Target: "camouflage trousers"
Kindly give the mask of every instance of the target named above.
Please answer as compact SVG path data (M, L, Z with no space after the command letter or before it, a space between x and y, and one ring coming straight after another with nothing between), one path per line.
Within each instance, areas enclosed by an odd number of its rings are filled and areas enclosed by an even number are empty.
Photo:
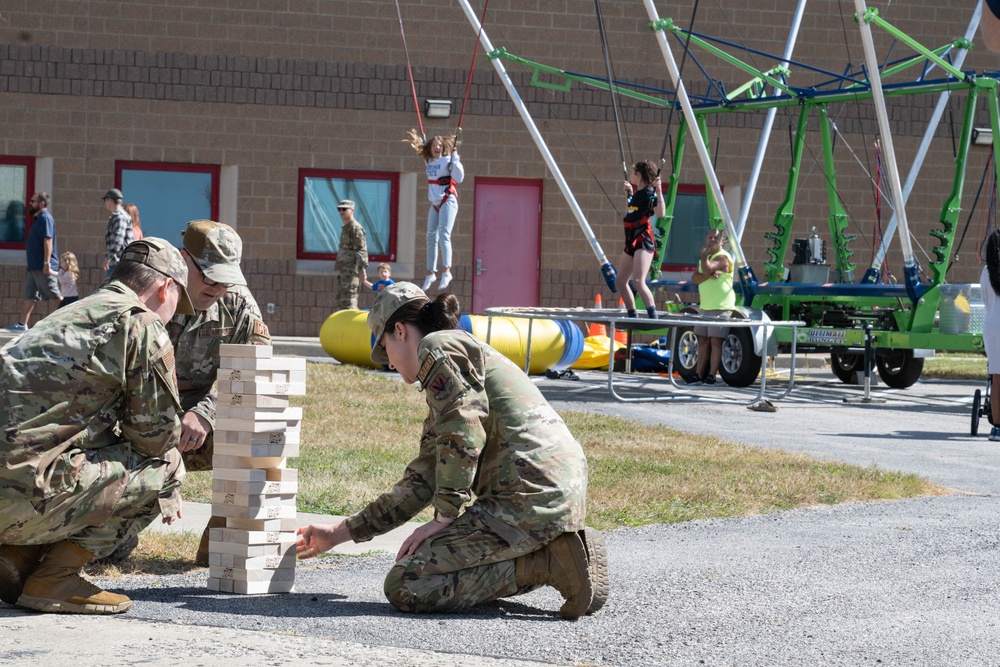
M98 558L108 555L122 542L136 535L160 514L158 499L162 490L176 486L180 459L169 462L136 454L125 444L90 450L71 450L63 456L84 456L86 460L76 485L46 499L0 497L0 544L27 545L43 545L68 540Z
M214 431L208 433L202 446L196 449L183 452L182 455L186 471L206 471L213 470L214 440Z
M337 306L339 310L352 309L357 309L360 284L360 278L356 275L352 277L348 277L341 273L338 277L337 302Z
M562 531L557 531L545 536L535 535L512 546L493 531L475 512L468 511L453 523L418 547L414 555L400 559L389 572L384 583L385 595L392 606L403 612L426 613L461 611L480 603L525 593L537 587L517 588L515 576L515 559L539 549Z

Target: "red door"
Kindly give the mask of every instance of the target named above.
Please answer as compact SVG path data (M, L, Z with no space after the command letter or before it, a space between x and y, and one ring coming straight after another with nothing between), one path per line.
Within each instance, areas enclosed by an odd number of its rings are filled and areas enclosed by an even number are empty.
M476 177L474 192L472 311L481 314L485 308L500 306L523 306L530 307L539 305L542 181L538 179L523 179Z

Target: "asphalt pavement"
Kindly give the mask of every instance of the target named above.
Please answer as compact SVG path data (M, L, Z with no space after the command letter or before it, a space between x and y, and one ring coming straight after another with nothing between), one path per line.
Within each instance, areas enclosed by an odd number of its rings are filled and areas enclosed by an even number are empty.
M783 380L768 380L776 413L748 411L752 393L717 386L676 389L658 375L620 378L615 391L632 398L678 396L670 401L625 403L610 398L606 374L586 372L577 380L535 380L556 408L608 414L761 447L773 447L826 459L917 473L953 491L948 495L898 501L840 504L745 518L623 529L607 532L612 585L610 602L598 614L569 623L558 618L559 595L548 589L478 607L467 614L414 616L396 613L385 601L381 586L405 527L373 549L371 544L299 565L293 594L239 597L206 590L207 569L165 577L134 577L102 583L133 598L133 610L118 618L89 618L36 614L0 606L0 665L50 658L88 664L160 664L489 665L555 664L564 665L1000 665L998 608L1000 444L987 441L988 423L975 438L970 433L972 395L986 383L924 381L906 390L873 389L871 397L884 403L845 403L863 398L862 388L843 385L813 360L788 397L778 398ZM185 529L197 532L208 508L188 505ZM310 356L307 340L296 352L278 351ZM335 518L299 516L300 522Z

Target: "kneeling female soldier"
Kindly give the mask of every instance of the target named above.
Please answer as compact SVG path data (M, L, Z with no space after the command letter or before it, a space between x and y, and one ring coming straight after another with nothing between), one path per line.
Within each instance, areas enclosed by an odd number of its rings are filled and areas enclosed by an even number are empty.
M408 466L401 480L367 507L336 525L312 525L299 529L297 552L301 558L312 557L350 539L360 543L405 523L430 504L435 510L434 520L420 526L404 542L384 583L389 602L400 611L422 613L462 610L482 602L517 595L545 585L554 586L565 599L559 613L570 620L602 608L608 594L606 547L600 532L584 527L588 467L582 448L525 373L491 347L457 328L460 304L454 295L441 293L433 303L412 283L400 282L379 292L367 320L375 339L371 360L397 370L407 383L419 382L429 408L417 457Z

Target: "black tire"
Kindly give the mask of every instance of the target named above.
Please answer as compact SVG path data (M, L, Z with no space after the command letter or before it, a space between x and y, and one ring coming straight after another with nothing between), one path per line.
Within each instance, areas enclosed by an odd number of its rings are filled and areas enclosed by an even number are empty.
M748 387L756 380L760 372L762 363L761 357L756 354L751 329L747 328L730 328L728 335L723 339L722 358L719 370L722 379L729 385L735 387Z
M972 436L976 436L978 433L979 425L981 414L981 407L982 392L978 388L974 393L974 396L972 406L972 412L971 427L970 431Z
M849 353L843 353L831 352L831 368L836 377L843 383L853 385L858 383L857 372L863 370L864 366L864 355Z
M900 350L890 350L887 354L877 356L876 363L880 377L887 386L898 389L904 389L913 385L920 377L924 364L924 358L914 357L913 351L908 349Z
M697 338L692 327L678 327L675 333L674 347L671 352L673 360L673 370L686 382L692 382L697 379L697 363L699 347Z

